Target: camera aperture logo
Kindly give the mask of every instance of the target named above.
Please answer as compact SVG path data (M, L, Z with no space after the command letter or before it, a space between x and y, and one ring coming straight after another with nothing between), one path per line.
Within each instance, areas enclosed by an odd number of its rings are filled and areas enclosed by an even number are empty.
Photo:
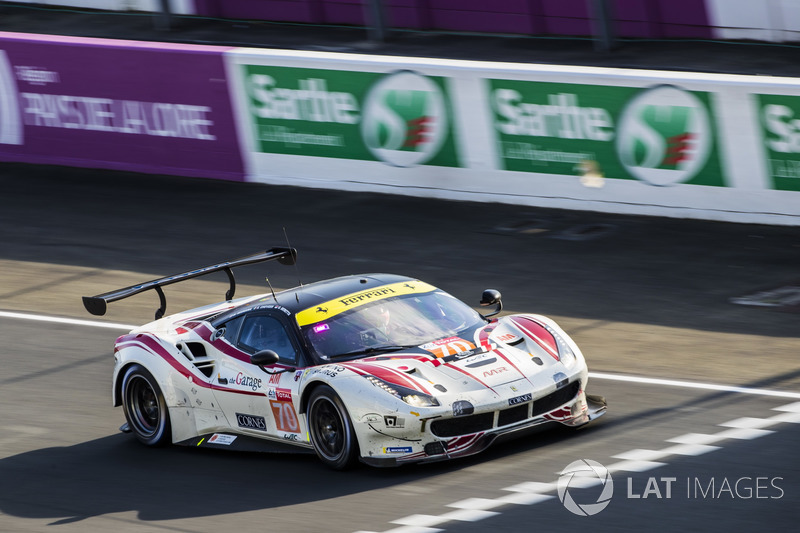
M613 480L608 470L600 463L587 459L581 459L571 463L562 471L557 483L557 491L559 499L568 511L580 516L591 516L597 514L607 507L613 495ZM580 492L574 489L590 489L591 487L598 490L581 491L580 504L572 494ZM589 499L588 503L583 501Z

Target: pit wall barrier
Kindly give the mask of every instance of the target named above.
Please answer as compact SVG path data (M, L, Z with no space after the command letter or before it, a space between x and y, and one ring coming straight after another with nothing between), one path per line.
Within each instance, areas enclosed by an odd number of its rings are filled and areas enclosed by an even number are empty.
M228 73L248 179L261 182L570 209L754 223L800 225L800 79L480 62L291 51L237 49L226 52Z
M800 226L800 79L514 64L274 50L262 50L0 33L0 161L64 165L356 191L365 191L579 210Z

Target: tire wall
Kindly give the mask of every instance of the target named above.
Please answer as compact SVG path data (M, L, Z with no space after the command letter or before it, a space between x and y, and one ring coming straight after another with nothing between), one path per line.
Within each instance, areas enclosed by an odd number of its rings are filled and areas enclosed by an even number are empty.
M198 46L0 33L0 161L52 164L313 187L595 211L800 226L800 79L535 65Z

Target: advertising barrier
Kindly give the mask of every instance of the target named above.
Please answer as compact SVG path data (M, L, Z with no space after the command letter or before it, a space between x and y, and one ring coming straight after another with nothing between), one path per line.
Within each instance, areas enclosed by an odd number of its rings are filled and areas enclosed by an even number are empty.
M372 191L572 209L773 224L800 224L800 118L800 80L780 78L369 56L316 52L238 49L225 53L248 177L261 182Z
M771 224L800 225L800 79L466 61L299 51L251 49L0 33L0 161L54 164L357 191L365 191L578 210Z
M236 180L243 180L243 170L222 58L225 48L113 40L0 33L0 160L101 168Z

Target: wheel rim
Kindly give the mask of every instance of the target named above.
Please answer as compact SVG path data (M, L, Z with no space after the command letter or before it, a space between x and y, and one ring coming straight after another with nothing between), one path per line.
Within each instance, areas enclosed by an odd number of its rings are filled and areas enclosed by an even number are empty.
M141 376L135 376L128 382L127 395L127 402L130 421L134 430L145 437L149 437L155 434L158 430L161 419L161 412L158 397L155 391L149 382Z
M314 403L312 414L312 432L315 438L315 444L322 455L330 459L336 459L342 455L346 447L346 429L341 415L339 411L333 403L326 399L320 398Z

